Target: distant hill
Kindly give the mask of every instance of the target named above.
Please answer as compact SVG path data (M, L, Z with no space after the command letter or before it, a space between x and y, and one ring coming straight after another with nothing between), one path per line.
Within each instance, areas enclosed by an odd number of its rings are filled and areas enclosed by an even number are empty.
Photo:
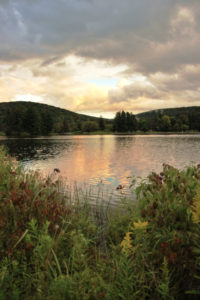
M153 110L141 113L134 116L132 113L122 111L117 113L114 119L113 126L113 131L117 133L124 132L148 132L146 131L155 132L185 132L192 133L200 131L200 106L193 106L189 107L170 108Z
M161 109L153 110L137 114L136 117L138 118L142 118L149 119L153 118L157 116L163 115L167 115L171 117L175 117L184 114L188 115L191 114L195 113L200 113L200 106L190 106L192 107L187 107L171 108Z
M0 103L0 134L5 134L9 136L33 136L53 134L79 133L88 132L96 132L100 130L102 132L111 132L112 130L115 132L133 132L137 131L173 132L196 131L200 131L200 106L185 107L161 109L149 111L138 114L135 116L127 112L118 112L114 120L94 117L76 113L69 110L63 109L45 104L30 102L19 101L17 102L10 102Z
M69 110L64 109L56 107L51 105L38 103L32 102L21 101L17 101L15 102L4 102L0 103L0 119L4 118L5 114L10 110L13 109L20 109L24 111L28 109L38 109L42 112L48 112L52 114L54 114L54 118L56 119L60 117L74 118L86 121L87 120L97 120L98 118L81 114L76 113Z
M136 117L138 124L138 129L143 131L147 131L149 130L154 131L175 132L196 131L200 131L200 106L190 106L192 107L187 107L171 108L154 110L137 114Z
M43 134L41 135L47 134L51 132L59 133L80 131L83 127L86 122L90 122L89 125L95 127L97 130L99 118L94 117L76 113L65 109L60 108L45 104L31 102L19 101L16 102L6 102L0 103L0 132L4 132L8 135L21 135L22 131L23 133L29 132L33 135ZM106 126L107 125L113 122L107 119L102 119Z

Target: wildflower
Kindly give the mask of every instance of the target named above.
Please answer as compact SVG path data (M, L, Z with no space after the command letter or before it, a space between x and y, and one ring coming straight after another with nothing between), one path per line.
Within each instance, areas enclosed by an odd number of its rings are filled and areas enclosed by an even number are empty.
M134 228L137 229L146 229L146 228L148 224L147 220L145 223L145 221L143 222L139 220L138 222L133 222Z
M200 200L199 202L195 202L193 205L193 209L192 216L193 222L197 224L198 223L200 222Z
M57 223L55 226L56 231L57 230L59 229L59 225Z
M194 223L198 224L200 221L200 188L198 188L197 193L193 200L194 201L192 207L193 208L192 213L192 218Z
M130 249L132 248L131 237L129 236L133 233L131 232L127 232L122 242L121 243L122 251L125 253L127 253L129 250Z
M14 170L10 170L10 174L13 175L17 175L17 174Z
M167 268L168 264L166 256L164 256L163 263L164 268Z

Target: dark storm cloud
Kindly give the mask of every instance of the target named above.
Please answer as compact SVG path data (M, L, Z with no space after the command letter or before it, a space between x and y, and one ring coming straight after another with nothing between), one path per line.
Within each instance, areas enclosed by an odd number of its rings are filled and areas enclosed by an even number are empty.
M0 0L0 61L22 60L36 57L44 59L44 65L69 54L74 54L88 58L107 60L115 64L126 63L131 69L146 73L151 73L159 71L171 72L185 64L195 64L200 63L200 37L199 33L200 23L200 1L176 0L86 0L15 0ZM181 8L186 9L180 13Z

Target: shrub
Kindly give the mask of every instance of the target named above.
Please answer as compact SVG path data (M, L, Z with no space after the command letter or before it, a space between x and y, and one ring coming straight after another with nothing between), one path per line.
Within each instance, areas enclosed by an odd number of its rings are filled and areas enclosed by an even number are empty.
M186 170L180 171L168 165L164 165L163 171L159 174L153 173L148 177L149 181L141 184L136 190L138 203L128 230L121 244L124 254L131 258L135 272L134 279L138 288L140 297L147 297L157 299L189 299L189 294L197 289L200 283L197 277L199 273L199 246L200 228L199 224L200 218L200 166L194 167L188 167Z
M97 122L93 121L85 121L82 125L82 131L85 132L93 132L98 130L99 129L98 124Z

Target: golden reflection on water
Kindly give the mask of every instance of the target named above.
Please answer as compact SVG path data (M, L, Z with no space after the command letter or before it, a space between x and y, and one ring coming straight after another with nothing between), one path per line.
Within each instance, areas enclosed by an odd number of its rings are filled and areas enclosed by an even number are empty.
M102 185L111 186L115 189L119 184L128 186L131 180L129 177L136 176L146 176L152 171L161 171L163 163L168 163L174 165L175 167L182 168L187 165L192 161L200 162L200 136L198 135L149 136L126 136L67 136L36 139L17 140L0 140L0 143L6 144L12 155L18 155L27 167L44 171L46 174L52 173L54 168L59 168L63 177L68 182L73 183L75 180L78 184L85 182L95 186L100 186Z
M57 167L61 170L61 173L66 175L66 176L70 181L74 181L81 182L87 181L94 184L102 183L107 184L109 180L113 179L114 174L112 168L110 167L113 155L113 151L114 141L101 137L97 139L90 138L86 139L79 139L76 145L73 149L73 152L68 149L62 153L62 156L55 158Z

